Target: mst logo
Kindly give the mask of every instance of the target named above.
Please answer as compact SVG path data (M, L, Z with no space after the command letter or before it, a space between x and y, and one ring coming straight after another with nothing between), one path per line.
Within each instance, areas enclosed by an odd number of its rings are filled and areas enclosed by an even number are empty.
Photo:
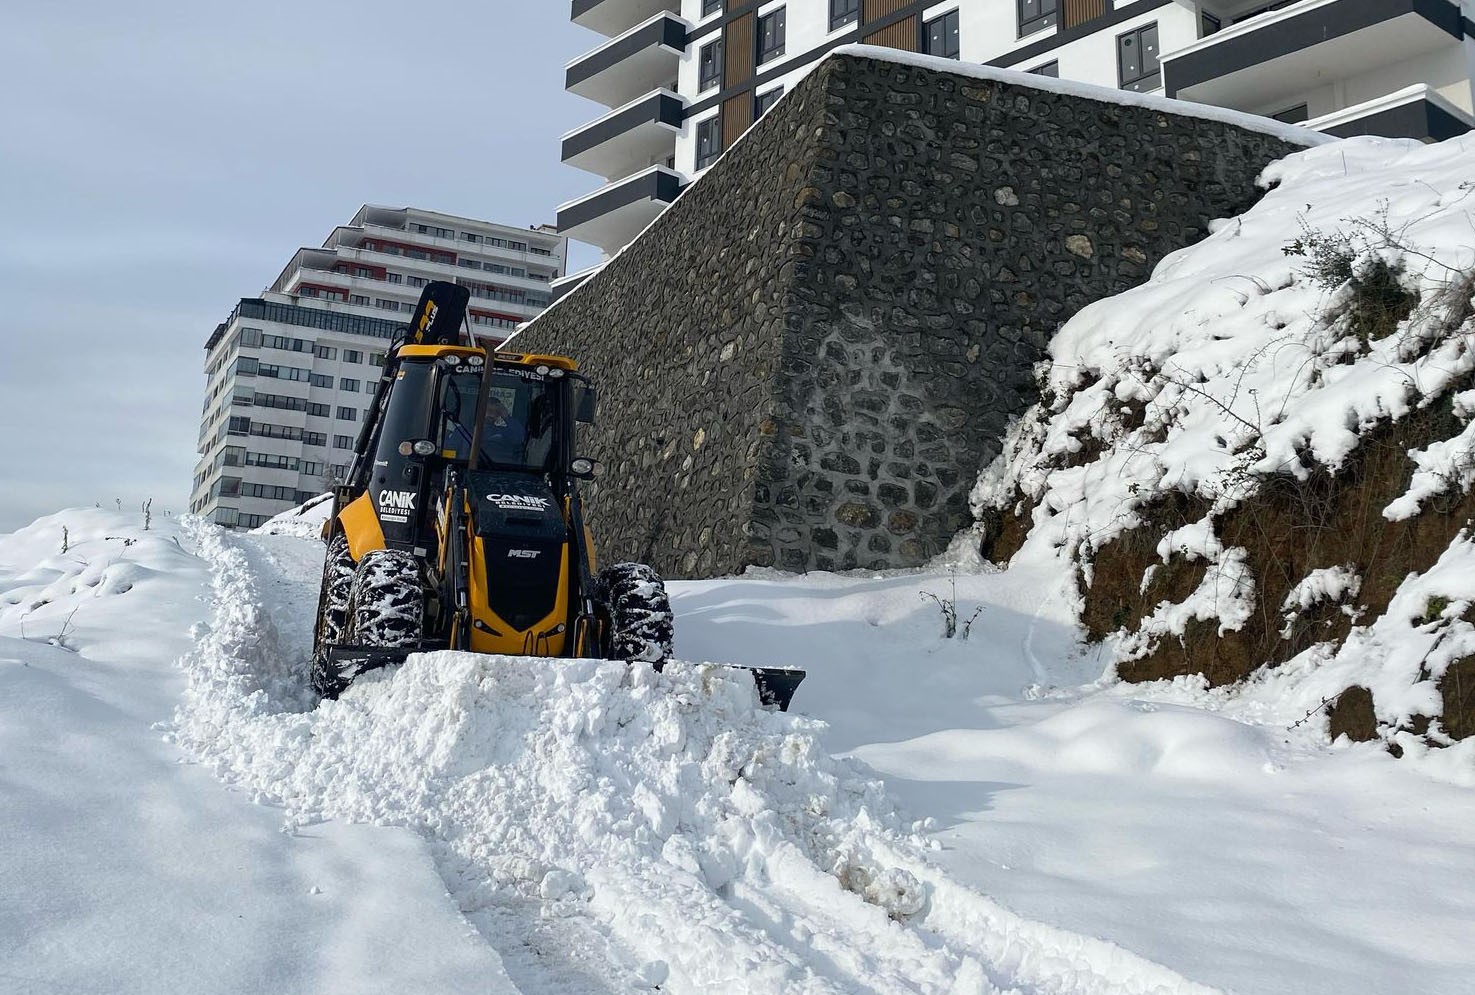
M508 557L528 560L535 559L541 554L541 550L527 549L510 549L508 553Z
M546 498L535 496L493 493L487 495L486 499L500 509L520 509L542 511L547 510L550 506L551 502Z
M417 329L417 341L423 341L424 334L434 321L438 311L438 305L432 300L427 302L425 310L422 316Z
M415 504L417 496L415 492L386 490L382 490L379 495L380 512L389 513L407 514L415 511Z

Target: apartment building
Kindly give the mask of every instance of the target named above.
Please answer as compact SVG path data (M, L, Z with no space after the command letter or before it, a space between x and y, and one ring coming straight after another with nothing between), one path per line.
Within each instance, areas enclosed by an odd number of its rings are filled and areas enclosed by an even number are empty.
M274 282L257 297L242 299L206 341L206 391L190 510L228 527L250 528L326 489L345 472L392 340L402 332L427 281L439 279L463 284L471 291L470 323L480 339L497 344L549 305L551 283L566 273L567 240L548 226L522 229L410 208L390 208L365 205L348 224L334 229L320 247L300 248Z
M558 231L612 254L634 237L826 52L843 44L865 43L1216 105L1299 123L1343 137L1365 133L1440 141L1473 127L1471 79L1475 69L1475 0L949 0L940 3L893 0L572 0L571 20L609 39L566 66L566 88L609 109L563 138L562 161L593 173L603 185L558 209Z

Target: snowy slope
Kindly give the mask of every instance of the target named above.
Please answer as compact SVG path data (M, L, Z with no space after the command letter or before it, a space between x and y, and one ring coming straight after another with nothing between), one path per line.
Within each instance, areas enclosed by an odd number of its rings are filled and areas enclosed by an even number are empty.
M1475 322L1475 137L1435 145L1367 138L1321 146L1271 165L1262 179L1274 188L1246 215L1220 224L1212 236L1167 258L1143 287L1084 308L1052 341L1043 402L1016 424L1002 457L982 476L973 498L980 511L1024 515L1033 528L1013 561L1079 571L1088 605L1099 567L1123 537L1157 547L1148 567L1125 579L1145 594L1159 577L1196 577L1189 590L1112 619L1111 662L1122 668L1171 656L1171 647L1215 627L1221 640L1263 626L1287 640L1304 635L1307 618L1331 632L1342 615L1357 622L1349 638L1287 644L1280 670L1255 676L1237 707L1255 709L1262 720L1288 723L1303 715L1325 730L1324 706L1352 685L1370 688L1382 737L1442 776L1471 783L1475 737L1430 756L1428 746L1453 744L1451 717L1441 715L1441 682L1452 662L1475 654L1475 626L1462 615L1475 599L1462 502L1475 478ZM1315 562L1283 592L1274 573L1284 558L1252 540L1285 529L1285 545L1337 547L1337 530L1367 537L1367 547L1343 544L1340 562ZM1392 568L1403 548L1354 565L1385 534L1402 536L1422 514L1429 534L1448 532L1427 559ZM1377 499L1363 520L1352 506ZM1407 569L1426 575L1397 584Z
M1475 871L1469 791L1414 774L1374 747L1328 748L1314 731L1257 724L1182 685L1137 690L1092 682L1103 661L1079 651L1069 592L1052 572L939 571L891 576L763 576L675 585L681 657L808 666L793 716L757 709L749 683L691 664L660 675L619 665L426 655L315 708L300 684L321 546L297 535L230 535L198 523L143 532L125 516L71 511L0 539L1 785L6 795L0 877L23 911L0 914L0 975L12 991L297 991L746 992L1462 992L1475 959L1465 943L1475 912L1462 884ZM944 639L937 607L922 591L956 599L970 638ZM68 615L67 648L47 645ZM180 757L201 758L232 791ZM63 523L74 546L56 555Z

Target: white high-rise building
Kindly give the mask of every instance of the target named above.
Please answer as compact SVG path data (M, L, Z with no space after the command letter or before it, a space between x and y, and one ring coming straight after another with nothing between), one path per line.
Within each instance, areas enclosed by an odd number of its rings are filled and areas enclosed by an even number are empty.
M594 120L563 137L562 161L595 174L604 185L558 209L558 231L612 254L635 236L821 56L842 44L866 43L1205 103L1278 118L1342 136L1368 134L1441 140L1473 127L1471 82L1475 56L1475 0L913 0L571 0L571 19L608 39L566 66L566 88L608 108Z
M392 339L402 333L425 284L432 280L454 281L470 289L470 323L480 339L495 344L548 306L551 282L565 274L567 241L548 226L522 229L410 208L365 206L346 225L335 229L319 248L301 248L271 286L258 297L243 299L205 344L207 382L191 510L225 526L249 528L323 491L346 469Z

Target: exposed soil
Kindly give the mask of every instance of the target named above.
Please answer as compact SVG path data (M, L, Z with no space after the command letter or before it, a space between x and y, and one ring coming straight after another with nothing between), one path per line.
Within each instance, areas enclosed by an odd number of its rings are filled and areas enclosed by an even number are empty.
M1444 731L1451 739L1460 740L1475 734L1475 658L1465 658L1452 663L1441 680L1439 686L1443 701L1442 727Z
M1328 709L1329 725L1329 737L1334 741L1344 734L1353 742L1367 742L1379 738L1371 690L1361 686L1352 686L1345 690Z

